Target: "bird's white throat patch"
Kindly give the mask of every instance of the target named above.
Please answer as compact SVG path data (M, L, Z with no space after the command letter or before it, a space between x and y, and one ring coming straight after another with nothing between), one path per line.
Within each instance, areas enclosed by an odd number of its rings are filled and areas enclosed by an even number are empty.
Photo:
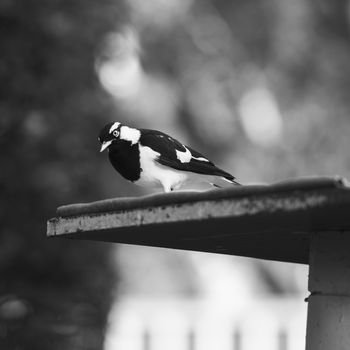
M111 133L116 129L119 127L120 123L119 122L115 122L111 127L109 131L109 133Z
M122 126L120 129L120 139L124 140L129 141L133 144L136 144L139 140L141 136L141 132L137 129L128 127L129 126Z

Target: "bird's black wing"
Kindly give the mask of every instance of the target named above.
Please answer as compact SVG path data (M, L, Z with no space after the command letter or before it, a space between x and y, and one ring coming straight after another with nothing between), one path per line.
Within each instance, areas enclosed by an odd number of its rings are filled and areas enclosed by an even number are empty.
M217 167L209 160L201 154L191 148L180 143L180 142L166 134L155 130L141 129L141 136L140 141L141 145L149 147L160 154L156 160L159 163L177 170L193 172L195 173L209 175L221 176L233 182L234 177L230 174ZM179 156L176 151L183 152L180 154L184 154L189 151L191 155L191 158L181 161Z

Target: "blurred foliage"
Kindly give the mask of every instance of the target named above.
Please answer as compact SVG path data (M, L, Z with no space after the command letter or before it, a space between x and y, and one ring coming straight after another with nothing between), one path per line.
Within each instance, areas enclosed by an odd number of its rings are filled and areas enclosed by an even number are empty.
M0 349L24 349L101 349L107 314L110 305L115 278L115 273L110 260L111 246L97 243L46 239L46 220L55 214L54 210L58 205L80 201L87 201L104 196L102 187L97 180L99 169L97 135L100 128L112 115L109 101L101 90L94 69L95 59L105 35L119 26L124 20L125 11L119 1L102 0L97 2L90 0L57 0L49 1L27 0L14 1L2 0L0 4L0 182L1 190L0 211Z

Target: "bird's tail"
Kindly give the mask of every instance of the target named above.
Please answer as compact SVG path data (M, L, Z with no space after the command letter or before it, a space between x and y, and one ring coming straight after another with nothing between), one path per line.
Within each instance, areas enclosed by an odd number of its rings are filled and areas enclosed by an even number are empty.
M236 179L234 177L230 178L226 177L216 177L212 183L211 181L211 185L215 187L220 188L228 187L228 183L229 184L237 186L241 186L243 185L234 180Z
M242 186L242 184L241 184L236 181L235 182L235 178L228 178L225 177L221 178L225 181L227 181L227 182L235 185Z

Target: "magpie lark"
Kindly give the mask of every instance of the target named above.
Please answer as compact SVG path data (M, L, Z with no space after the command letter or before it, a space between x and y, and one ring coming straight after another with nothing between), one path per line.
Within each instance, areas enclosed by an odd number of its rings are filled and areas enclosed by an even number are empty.
M239 185L235 180L234 182L235 177L219 168L212 162L198 152L180 142L168 135L159 131L153 130L132 128L117 122L113 122L106 125L101 131L99 135L99 140L102 144L101 148L101 152L108 148L109 159L113 167L126 179L136 184L151 187L162 187L164 192L168 192L179 189L187 184L205 182L217 187L221 187L225 182L230 184Z

